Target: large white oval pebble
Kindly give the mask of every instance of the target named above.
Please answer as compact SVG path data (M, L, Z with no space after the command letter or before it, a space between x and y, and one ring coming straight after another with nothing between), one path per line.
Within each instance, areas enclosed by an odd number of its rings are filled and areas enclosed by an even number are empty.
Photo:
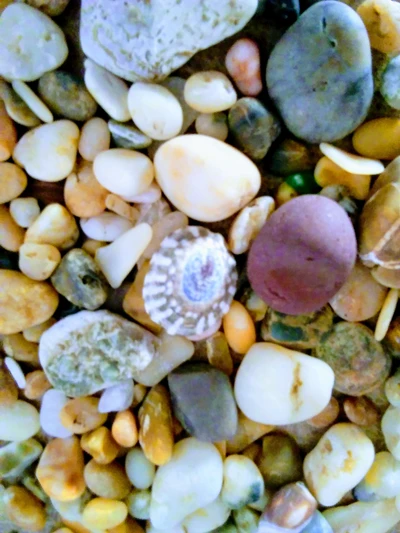
M84 234L89 238L100 241L111 242L133 227L133 225L129 220L114 213L105 212L100 215L88 218L81 218L79 223Z
M252 161L238 150L223 142L205 135L188 134L180 136L166 142L157 150L154 160L157 181L167 198L181 211L195 220L206 222L218 221L227 218L237 212L255 197L260 187L261 181L259 170Z
M138 195L146 191L149 187L154 177L154 168L150 159L142 153L127 149L115 148L101 152L94 159L93 170L96 178L104 188L115 194L125 197Z
M67 438L73 435L72 433L62 425L60 417L60 412L68 401L67 396L61 391L53 389L49 389L43 396L41 401L40 418L40 424L44 432L48 434L49 436L57 438Z
M152 489L152 498L150 510L150 518L152 525L156 528L169 530L178 525L185 517L199 509L206 506L217 498L221 490L223 477L223 465L221 456L215 446L209 443L202 442L194 438L187 438L176 444L170 461L157 470Z
M329 365L319 359L270 343L257 343L252 346L240 365L235 382L235 395L238 406L247 417L254 421L265 424L283 425L296 423L309 419L321 412L330 401L334 380L334 374Z
M14 150L13 157L14 161L25 169L30 176L41 181L52 182L57 182L67 177L73 170L75 163L80 132L78 127L74 122L67 120L59 120L52 123L42 125L32 129L23 135L17 144Z
M355 487L367 473L373 463L375 454L373 443L357 425L349 423L340 423L331 427L322 437L315 448L306 456L303 466L304 474L308 487L321 505L326 506L332 506L339 502L344 495Z
M199 509L185 518L182 525L183 525L187 533L207 533L212 531L225 523L229 517L231 511L225 503L219 498L206 506L200 509Z
M131 405L133 401L134 389L134 383L132 379L127 379L105 389L101 395L98 407L98 411L102 413L119 412L128 409Z
M142 490L150 488L153 482L155 474L155 465L149 461L140 447L135 447L130 450L126 456L125 465L126 474L134 487Z
M128 100L128 107L133 120L138 128L152 139L160 141L170 139L179 134L182 128L183 120L183 113L182 108L177 98L165 87L151 83L137 82L132 85L129 91Z
M9 441L22 441L30 438L37 434L40 429L39 413L34 406L24 401L19 400L11 406L0 408L0 440Z

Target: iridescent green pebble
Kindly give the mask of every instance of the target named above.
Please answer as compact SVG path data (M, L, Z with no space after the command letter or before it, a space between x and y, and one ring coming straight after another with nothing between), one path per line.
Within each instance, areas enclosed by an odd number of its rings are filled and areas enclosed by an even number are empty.
M120 148L138 150L146 148L152 144L153 140L142 132L132 124L125 124L112 119L108 121L108 127L114 142L117 147Z
M300 450L297 444L290 436L282 434L274 434L265 436L262 443L262 454L257 460L257 465L264 479L265 484L267 488L276 489L281 487L289 483L302 479L302 459Z
M385 381L389 375L391 364L391 358L383 349L381 344L375 339L372 331L364 325L358 323L338 322L315 349L315 356L326 362L333 370L335 374L334 390L353 396L362 396Z
M251 158L255 160L260 160L264 158L272 144L280 134L281 128L280 123L276 117L257 99L252 97L245 97L238 100L229 111L228 119L229 129L237 146L246 154Z
M76 121L85 121L93 117L97 109L97 104L86 88L82 80L77 76L65 71L59 70L44 74L40 79L38 85L38 92L43 100L54 113L62 117Z
M321 189L315 181L314 177L314 173L310 171L305 171L301 173L296 173L291 175L286 178L286 183L290 185L298 194L311 194L317 192Z
M51 278L51 282L56 290L73 304L79 307L91 310L98 309L106 301L108 293L108 286L99 268L94 260L88 253L81 249L73 249L66 254L55 272Z
M0 448L0 478L8 482L12 483L22 476L26 469L35 462L41 454L43 449L41 444L36 440L32 438L18 442L12 442Z
M259 516L256 512L248 507L244 507L240 509L233 511L233 518L237 528L237 533L257 533L258 530Z
M303 350L316 347L323 335L331 329L333 325L334 314L330 306L328 305L313 313L294 316L282 313L269 309L262 323L261 332L261 337L266 341L271 341L291 348L297 350Z

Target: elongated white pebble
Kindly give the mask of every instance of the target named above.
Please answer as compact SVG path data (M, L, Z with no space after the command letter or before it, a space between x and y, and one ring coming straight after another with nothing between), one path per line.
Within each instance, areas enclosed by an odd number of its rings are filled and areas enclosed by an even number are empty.
M150 242L152 237L152 227L148 224L142 223L125 232L112 243L110 245L99 248L96 252L96 260L105 276L112 288L116 289L120 286L126 277L136 264L139 259Z
M383 415L381 423L381 427L385 442L388 449L396 459L400 461L400 408L390 406Z
M130 87L128 98L128 105L131 116L137 127L144 133L154 140L166 140L176 136L180 133L183 123L183 113L182 108L178 100L167 88L157 84L142 82L136 82Z
M184 97L187 104L200 113L213 113L226 110L233 106L237 99L237 94L231 82L227 76L220 72L211 70L196 73L190 76L186 82L184 89Z
M125 463L125 470L127 475L133 486L139 489L146 489L150 488L153 482L155 474L155 465L149 461L140 447L135 447L130 450L126 456Z
M61 391L53 389L49 389L43 396L41 401L40 416L40 424L44 432L48 434L49 436L57 438L68 438L73 434L69 430L62 425L60 417L60 412L68 401L69 400L65 394Z
M257 502L263 495L265 491L264 480L256 464L247 456L233 454L226 458L224 462L224 474L223 487L221 493L221 500L227 505L229 509L239 509L249 504Z
M9 406L0 408L0 440L16 442L22 441L33 437L40 429L39 411L32 405L24 401L18 400L17 402Z
M146 191L152 182L154 177L154 168L150 159L142 153L126 149L116 148L104 151L97 155L94 161L93 170L96 178L104 188L115 194L122 196L122 197L138 195Z
M101 395L98 407L98 411L101 413L117 412L126 410L132 405L134 393L134 383L132 379L127 379L105 389Z
M228 520L231 511L228 506L219 497L208 505L196 511L185 518L182 524L187 533L205 533L210 532L222 525Z
M372 175L379 174L385 170L385 168L381 161L367 158L357 155L349 153L328 143L321 143L319 147L322 153L337 165L346 171L353 174L366 175Z
M335 533L387 533L391 532L393 527L400 521L400 513L396 506L395 498L373 502L357 502L350 505L337 507L324 511L323 515L330 525Z
M316 446L305 458L303 468L305 479L310 490L322 506L332 506L339 502L343 496L360 482L367 473L373 463L375 454L373 443L357 425L349 423L340 423L334 425L325 433Z
M86 59L84 63L85 70L84 79L86 87L92 96L96 101L108 114L113 119L121 122L125 122L131 119L127 103L128 91L128 86L124 81L102 67L98 65L90 59Z
M397 305L399 297L399 289L390 289L387 295L380 312L376 326L375 332L374 336L377 341L382 341L386 335L395 312Z
M26 386L26 381L25 376L18 362L14 359L10 357L5 357L4 362L6 366L16 383L19 389L24 389Z
M134 226L131 221L125 218L113 213L106 212L94 217L80 219L80 225L83 232L87 237L99 241L112 242Z
M41 120L46 123L50 123L54 120L52 112L50 110L44 103L33 91L25 82L17 80L12 81L12 86L14 90L26 104L37 117Z
M30 197L25 198L16 198L10 202L10 213L15 222L21 227L26 228L30 227L40 214L40 209L39 204L36 198Z
M144 203L149 204L153 203L157 201L161 198L161 190L159 186L155 180L150 184L147 190L142 193L138 195L126 196L121 197L126 201L132 203Z

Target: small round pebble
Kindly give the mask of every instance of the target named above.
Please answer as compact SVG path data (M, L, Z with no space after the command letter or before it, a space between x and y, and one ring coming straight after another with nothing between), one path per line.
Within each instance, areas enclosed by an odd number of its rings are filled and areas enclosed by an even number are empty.
M127 507L125 503L117 500L105 498L95 498L87 504L83 510L82 517L83 524L86 528L103 530L115 528L122 523L126 519L128 512Z
M239 509L244 506L255 502L261 498L265 490L263 478L255 463L250 459L241 455L230 455L224 462L224 476L223 485L221 493L221 499L231 509Z
M217 71L205 71L192 74L185 83L184 92L184 97L187 104L200 113L213 113L223 111L229 109L237 101L237 94L232 84L226 75Z
M79 160L73 172L67 178L64 184L64 198L65 204L71 214L77 217L88 218L100 215L105 211L108 192L99 182L94 175L92 163L84 160Z
M258 45L252 40L247 38L242 38L235 42L229 49L225 58L225 65L228 72L233 79L240 92L247 96L256 96L262 91L262 84L260 68L260 53Z
M400 92L399 88L400 84L400 59L397 55L389 61L383 73L381 82L380 89L381 94L389 106L397 110L400 110Z
M264 437L262 441L262 451L259 457L256 458L256 463L263 477L266 488L275 490L289 483L296 481L302 477L302 456L300 448L296 443L289 435L281 434L272 434Z
M80 225L83 232L87 237L99 241L110 242L114 241L123 234L132 228L133 224L127 219L113 213L107 212L102 213L102 214L88 218L81 218Z
M135 489L127 496L126 502L128 509L129 514L134 518L141 520L146 520L150 518L150 512L151 492L148 490L143 490Z
M31 226L38 217L40 213L40 207L38 202L36 198L30 197L24 198L16 198L10 202L10 213L15 222L22 228L27 228Z
M116 462L112 462L108 464L98 464L93 458L85 465L84 474L85 482L89 490L99 497L121 500L127 497L131 489L131 485L122 466Z
M141 448L137 447L131 449L126 456L125 463L125 469L128 477L134 487L144 490L150 488L153 482L156 470L155 465L148 460Z
M23 170L15 164L8 162L0 162L0 204L7 203L20 196L27 186L28 182L27 176Z
M38 433L40 428L39 413L35 407L29 403L19 400L12 405L0 407L0 440L15 442L23 441L30 438Z
M195 122L195 129L198 134L207 135L222 141L224 141L227 139L229 132L226 115L223 113L203 113L198 115Z
M22 273L23 273L31 279L41 281L48 279L53 273L61 261L61 254L57 248L49 244L29 243L25 243L20 247L19 254L19 267Z

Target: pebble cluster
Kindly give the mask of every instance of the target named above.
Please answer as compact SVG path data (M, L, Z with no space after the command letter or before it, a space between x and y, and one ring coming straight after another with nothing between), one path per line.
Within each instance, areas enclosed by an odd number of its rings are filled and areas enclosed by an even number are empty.
M400 4L394 0L218 0L156 0L149 2L111 0L0 0L0 533L400 533Z

